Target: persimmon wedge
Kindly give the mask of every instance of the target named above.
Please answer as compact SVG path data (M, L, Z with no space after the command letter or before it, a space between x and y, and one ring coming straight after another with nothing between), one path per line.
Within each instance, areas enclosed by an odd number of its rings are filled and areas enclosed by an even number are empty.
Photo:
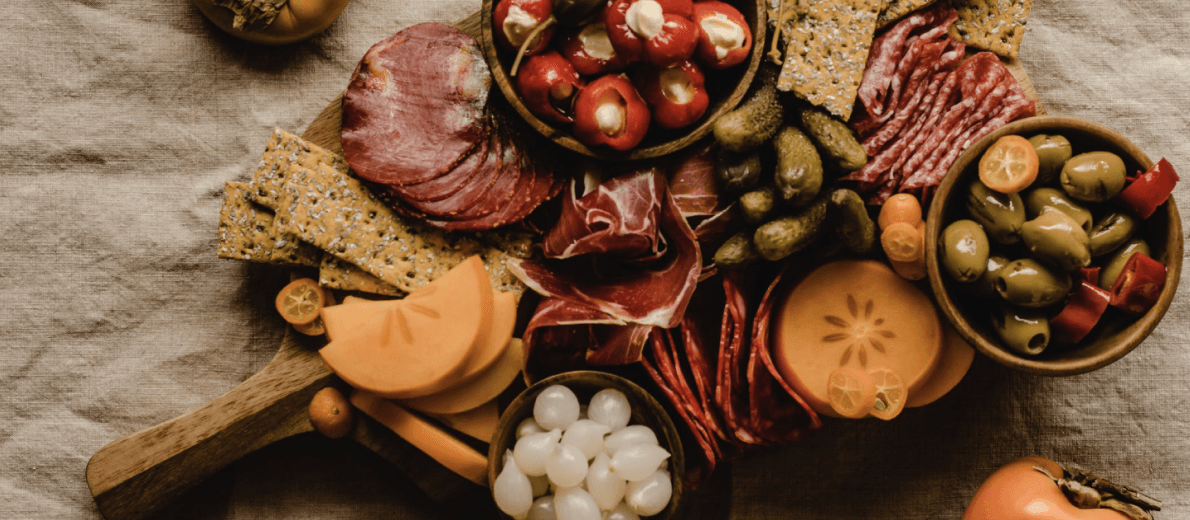
M358 328L338 333L319 351L325 363L340 377L352 386L391 399L420 397L438 392L454 384L471 356L486 339L493 320L493 294L484 265L478 257L471 257L442 276L389 307L377 318Z
M460 379L458 383L440 392L418 398L402 400L399 402L406 407L433 414L454 414L468 411L496 398L512 383L521 372L524 360L524 347L520 339L512 339L505 342L505 347L498 349L502 354L491 366L467 379Z
M784 378L816 412L830 416L839 416L830 405L828 377L836 369L847 367L865 370L885 366L901 377L909 396L915 395L940 360L943 333L936 309L930 298L883 263L869 260L845 260L825 264L812 272L785 295L775 321L773 352L774 362Z
M918 407L930 404L949 392L964 378L974 359L975 351L959 334L952 326L946 324L944 333L945 337L943 351L938 365L922 387L915 393L909 396L905 404L906 407Z

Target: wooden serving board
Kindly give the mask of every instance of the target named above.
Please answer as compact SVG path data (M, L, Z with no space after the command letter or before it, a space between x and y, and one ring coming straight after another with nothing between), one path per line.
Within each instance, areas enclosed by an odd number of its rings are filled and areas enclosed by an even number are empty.
M87 464L87 481L100 511L108 520L137 520L153 514L190 489L241 458L265 446L292 436L313 431L306 409L312 397L320 389L332 385L347 389L325 366L317 352L325 340L301 335L288 331L277 354L265 368L235 388L202 407L170 421L120 439L100 449ZM478 511L491 509L488 491L451 472L377 422L361 414L350 437L396 466L432 498L461 517L475 518ZM302 137L341 155L341 96L329 104L312 122ZM703 503L687 509L701 518L725 518L731 498L720 494L692 493L692 500ZM1034 88L1018 59L1007 64L1029 98L1035 101L1038 115L1045 113ZM478 39L481 28L479 11L453 25ZM716 471L716 488L730 490L728 467Z

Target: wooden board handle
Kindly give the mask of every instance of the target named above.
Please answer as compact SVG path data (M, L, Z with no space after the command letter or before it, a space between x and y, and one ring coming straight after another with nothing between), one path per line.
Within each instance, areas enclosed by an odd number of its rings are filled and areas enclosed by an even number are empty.
M227 393L200 408L167 422L120 439L99 450L87 465L87 481L101 513L109 520L135 520L144 518L173 501L177 497L236 460L271 443L312 429L307 410L313 394L330 383L333 377L314 348L299 345L289 335L275 358L262 370Z

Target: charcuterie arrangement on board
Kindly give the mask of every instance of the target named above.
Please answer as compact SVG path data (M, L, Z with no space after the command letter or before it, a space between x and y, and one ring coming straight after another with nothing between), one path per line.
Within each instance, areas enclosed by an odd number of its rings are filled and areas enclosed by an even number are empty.
M499 0L485 3L478 22L416 24L375 44L359 61L340 100L303 137L277 127L248 182L228 182L218 228L218 257L290 268L295 279L276 296L277 311L303 338L320 391L309 403L310 428L336 439L372 420L476 486L491 486L493 505L510 518L579 520L681 517L681 499L696 494L718 466L776 445L793 443L846 420L894 420L906 408L930 405L960 384L977 352L1035 373L1072 374L1100 367L1134 349L1166 312L1180 274L1180 221L1170 194L1179 177L1166 159L1155 163L1116 133L1089 122L1045 116L1016 58L1026 29L1030 0ZM1079 468L1036 457L1007 463L971 499L964 520L1020 518L1150 518L1161 502ZM706 126L706 137L648 160L622 160L622 152ZM556 143L564 133L597 153L581 153ZM745 81L744 96L723 107L737 81ZM494 75L508 77L512 94L494 88ZM579 395L557 377L577 378Z

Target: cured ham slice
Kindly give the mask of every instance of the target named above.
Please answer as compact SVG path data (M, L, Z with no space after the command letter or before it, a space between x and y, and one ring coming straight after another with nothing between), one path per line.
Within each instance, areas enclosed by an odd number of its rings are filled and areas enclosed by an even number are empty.
M670 177L669 188L677 205L684 216L688 217L711 216L722 209L718 189L718 183L714 176L713 147L706 147L689 154L677 163Z
M483 140L486 125L485 112L491 77L481 50L475 39L453 27L436 23L421 23L401 31L371 47L356 67L343 98L342 144L346 161L360 177L377 183L403 185L426 182L449 171Z

